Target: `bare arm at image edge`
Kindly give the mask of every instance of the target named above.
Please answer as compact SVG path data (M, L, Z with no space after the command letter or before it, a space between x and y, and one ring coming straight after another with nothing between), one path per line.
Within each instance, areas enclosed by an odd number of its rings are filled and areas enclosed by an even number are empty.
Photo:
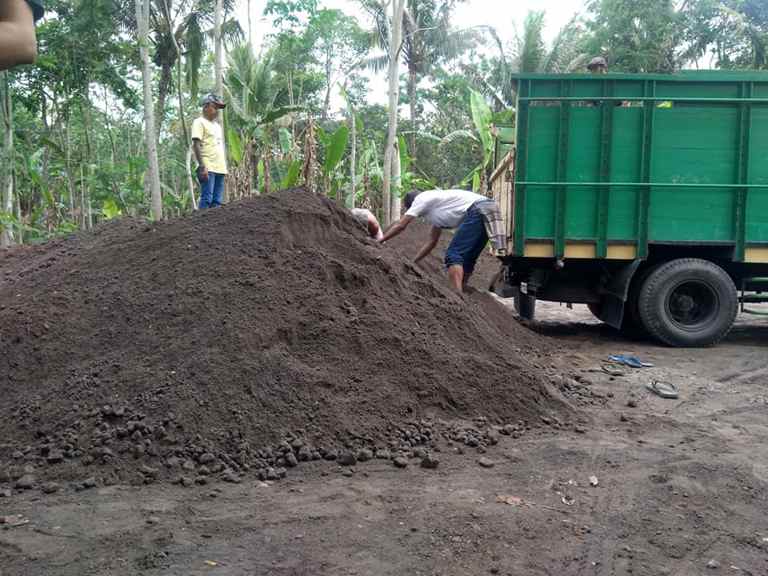
M16 65L33 63L37 55L37 45L33 10L26 0L3 0L0 4L0 71Z

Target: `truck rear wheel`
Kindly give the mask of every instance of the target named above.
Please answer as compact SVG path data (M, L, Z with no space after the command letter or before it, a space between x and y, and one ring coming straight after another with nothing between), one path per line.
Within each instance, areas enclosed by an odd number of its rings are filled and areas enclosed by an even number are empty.
M733 281L723 269L710 261L698 259L677 259L658 266L652 270L641 286L638 296L637 309L644 328L654 337L669 346L686 347L711 346L720 341L731 329L738 310L738 294Z

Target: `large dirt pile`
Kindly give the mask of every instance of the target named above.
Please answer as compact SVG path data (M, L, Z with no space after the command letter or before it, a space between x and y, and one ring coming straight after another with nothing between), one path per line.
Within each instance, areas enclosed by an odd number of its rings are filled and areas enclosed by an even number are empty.
M435 431L421 420L485 417L498 424L513 423L559 409L560 404L537 374L537 358L546 353L540 337L525 330L488 296L477 294L466 300L450 292L437 272L437 256L424 268L414 267L402 253L404 242L383 247L370 240L347 212L303 190L293 190L160 224L125 220L40 247L15 249L0 256L0 487L27 472L33 480L96 477L97 481L150 481L158 476L184 474L189 477L254 468L263 473L300 460L335 457L337 449L379 448L381 454L432 440ZM418 241L419 228L407 240Z

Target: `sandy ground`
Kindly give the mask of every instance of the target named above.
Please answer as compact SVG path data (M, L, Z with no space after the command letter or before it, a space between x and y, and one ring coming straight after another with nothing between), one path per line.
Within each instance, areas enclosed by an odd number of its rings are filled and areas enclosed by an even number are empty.
M708 350L677 350L626 340L593 320L586 309L540 304L535 329L558 341L563 351L552 367L552 381L581 412L581 426L568 430L549 419L520 439L505 438L483 455L445 445L438 470L421 470L415 461L403 471L379 460L359 465L350 477L335 465L315 462L285 481L273 484L254 481L189 488L161 485L137 488L119 486L77 493L69 491L51 496L29 494L0 499L0 516L20 515L23 525L0 527L0 576L89 575L478 575L630 575L768 574L768 360L768 319L743 317L724 344ZM602 367L611 353L632 353L656 366L611 377ZM644 387L655 378L679 385L680 400L662 400ZM478 466L479 458L488 458L493 467Z

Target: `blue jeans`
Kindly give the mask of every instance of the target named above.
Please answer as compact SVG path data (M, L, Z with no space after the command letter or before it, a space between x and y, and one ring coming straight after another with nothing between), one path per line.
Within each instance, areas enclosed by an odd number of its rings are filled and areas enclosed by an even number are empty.
M201 186L201 193L199 207L201 209L216 207L221 206L225 175L208 171L208 181L203 181L198 178Z
M445 263L446 267L462 265L466 277L472 274L477 260L488 242L488 238L483 217L476 207L477 203L471 206L449 245L445 255Z

